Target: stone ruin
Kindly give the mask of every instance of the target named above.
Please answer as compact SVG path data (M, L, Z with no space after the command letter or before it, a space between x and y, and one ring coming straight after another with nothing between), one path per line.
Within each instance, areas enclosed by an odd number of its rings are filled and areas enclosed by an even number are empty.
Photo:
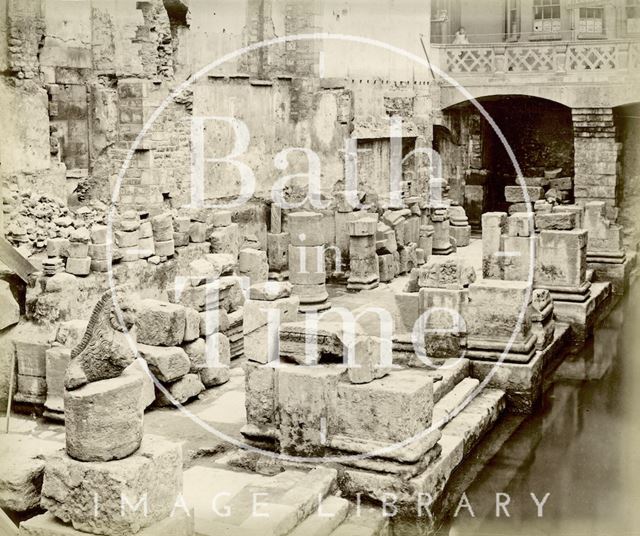
M30 520L25 530L59 534L61 521L84 533L113 535L134 534L161 534L194 535L193 518L184 512L173 515L175 501L182 491L182 454L180 445L159 437L143 434L144 407L144 380L140 373L127 372L125 365L134 359L133 352L121 346L109 346L109 332L113 332L112 302L110 292L95 308L81 342L72 351L64 393L66 449L48 457L44 469L41 504L48 512ZM146 507L139 511L133 505L143 498ZM131 501L129 510L122 507L123 501ZM82 382L77 378L82 371Z

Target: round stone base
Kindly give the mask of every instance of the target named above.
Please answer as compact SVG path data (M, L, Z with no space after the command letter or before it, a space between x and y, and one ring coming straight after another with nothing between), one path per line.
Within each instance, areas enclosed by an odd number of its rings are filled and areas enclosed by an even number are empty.
M90 383L78 389L65 392L64 397L66 448L69 456L79 461L105 461L122 459L132 454L139 448L143 433L143 407L141 403L143 384L142 378L136 375L124 375L119 377Z

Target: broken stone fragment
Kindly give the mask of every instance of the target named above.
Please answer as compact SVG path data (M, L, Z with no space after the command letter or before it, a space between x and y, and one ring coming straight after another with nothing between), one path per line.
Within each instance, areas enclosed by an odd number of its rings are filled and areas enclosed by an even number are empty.
M143 409L141 404L143 380L133 374L116 378L92 382L76 390L65 391L64 398L66 447L68 456L81 461L102 461L117 460L127 457L138 449L143 436Z
M268 301L272 301L290 296L292 288L290 283L286 282L267 281L267 282L255 284L250 287L250 299L255 300Z
M348 360L347 369L348 376L350 382L356 384L369 383L375 380L383 377L389 373L392 359L392 349L390 343L386 345L383 340L377 337L363 335L356 338L350 362Z
M40 439L34 436L18 434L0 434L0 508L20 512L29 511L39 506L41 493L43 475L46 457L62 449L61 443Z
M161 406L170 406L174 405L174 400L181 404L200 394L205 388L198 374L190 373L175 382L165 385L170 397L165 394L162 390L156 388L156 405Z
M162 382L169 382L174 381L182 377L189 372L190 364L189 357L182 348L175 346L170 347L152 346L138 343L137 348L140 355L147 363L151 372Z

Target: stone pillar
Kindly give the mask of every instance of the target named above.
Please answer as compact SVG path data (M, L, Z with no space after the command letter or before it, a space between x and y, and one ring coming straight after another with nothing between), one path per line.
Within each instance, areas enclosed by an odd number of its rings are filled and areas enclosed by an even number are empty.
M464 247L469 245L470 241L471 227L463 207L459 205L452 205L449 210L450 222L450 235L455 241L457 247Z
M459 358L463 353L465 332L462 320L464 307L468 299L467 288L475 279L475 272L472 267L453 259L447 260L433 257L418 270L419 302L419 315L424 315L421 326L424 331L425 352L428 358L444 359L449 358Z
M281 281L288 278L288 249L290 242L290 234L282 231L282 210L277 204L273 203L270 206L270 227L267 236L267 250L269 269L269 278Z
M350 273L347 284L348 290L359 290L376 288L379 284L380 276L378 261L378 257L376 253L376 235L378 220L378 216L373 214L348 223L349 225L349 235Z
M608 217L615 220L618 197L617 167L618 151L615 138L615 126L612 108L577 108L572 110L574 133L574 169L575 173L574 188L574 195L577 203L583 205L590 201L601 201L605 203Z
M291 284L270 281L262 284L255 285L250 288L250 299L245 302L244 309L243 333L244 337L244 353L249 360L263 364L279 359L279 323L295 322L300 302L298 296L291 296Z
M320 213L308 212L294 212L289 215L289 226L291 243L289 247L289 275L292 286L292 293L300 297L300 312L316 312L330 308L326 286L326 275L324 261L324 236L321 224L322 217Z
M503 279L502 266L503 236L507 227L507 214L502 212L489 212L482 215L482 240L483 262L483 279Z

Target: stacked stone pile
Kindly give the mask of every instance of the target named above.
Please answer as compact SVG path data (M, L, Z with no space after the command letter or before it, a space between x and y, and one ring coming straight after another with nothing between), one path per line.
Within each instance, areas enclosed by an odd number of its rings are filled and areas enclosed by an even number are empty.
M531 204L531 209L537 212L546 212L551 211L552 207L556 205L563 205L572 203L573 181L572 177L563 177L561 169L546 171L543 177L524 177L524 187L519 184L505 187L505 200L509 205L509 214L527 211L527 205L525 195L525 189L528 196L528 199Z
M90 227L95 223L103 222L106 211L106 207L101 203L81 207L75 212L68 208L62 200L43 194L25 192L21 194L16 191L9 191L3 195L3 207L5 226L5 235L8 241L17 247L21 247L28 255L46 249L48 240L58 238L67 239L75 229Z

